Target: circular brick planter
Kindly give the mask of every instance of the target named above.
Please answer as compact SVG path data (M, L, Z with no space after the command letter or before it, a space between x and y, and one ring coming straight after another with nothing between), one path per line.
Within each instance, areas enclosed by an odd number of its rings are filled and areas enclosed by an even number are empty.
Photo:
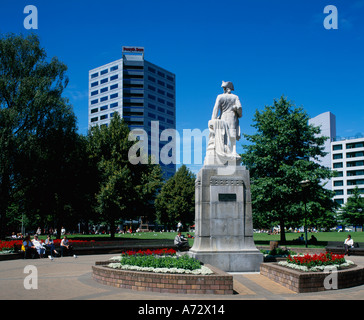
M362 267L354 266L346 269L338 270L334 273L316 272L305 272L296 270L281 266L276 263L262 263L260 267L260 273L272 280L298 293L324 291L334 289L342 289L364 284L364 268ZM325 288L325 280L328 276L330 277L337 276L337 288Z
M204 294L233 295L233 277L230 275L212 266L206 265L215 273L211 275L172 274L164 274L149 272L134 271L118 269L113 269L106 266L109 262L96 262L96 266L92 266L92 275L94 280L102 284L111 286L139 291L147 291L164 293L183 294Z

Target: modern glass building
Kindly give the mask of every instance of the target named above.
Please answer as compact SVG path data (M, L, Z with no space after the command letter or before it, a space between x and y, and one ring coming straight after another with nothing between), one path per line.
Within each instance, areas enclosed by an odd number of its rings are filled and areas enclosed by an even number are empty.
M128 123L130 130L143 129L148 135L148 152L150 155L152 149L160 151L170 141L158 141L161 139L156 139L152 139L152 131L157 130L159 138L161 133L166 129L176 129L176 82L174 74L156 65L149 62L144 59L144 48L140 47L123 47L121 59L96 68L89 71L89 102L88 111L89 126L99 125L100 126L109 124L115 112L118 112L123 119ZM160 163L163 171L165 178L171 177L176 171L175 161L169 164Z

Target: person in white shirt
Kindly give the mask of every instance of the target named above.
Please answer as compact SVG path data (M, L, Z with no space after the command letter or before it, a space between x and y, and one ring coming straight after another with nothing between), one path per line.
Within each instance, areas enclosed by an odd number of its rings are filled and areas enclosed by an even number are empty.
M43 254L45 253L45 249L42 243L39 241L38 236L39 235L34 235L34 239L32 241L33 245L37 251L41 259L42 257L43 259Z
M64 237L61 241L60 247L61 251L61 257L63 257L64 253L66 253L70 254L72 250L72 246L70 244L68 238L67 240L67 236L64 236Z
M352 238L351 239L351 235L348 235L347 239L344 242L345 251L345 255L349 255L349 248L353 248L354 246L354 242Z

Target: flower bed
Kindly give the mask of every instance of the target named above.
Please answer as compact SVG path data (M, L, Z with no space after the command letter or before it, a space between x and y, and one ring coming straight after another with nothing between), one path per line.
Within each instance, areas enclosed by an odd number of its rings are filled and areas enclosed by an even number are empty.
M330 253L322 253L318 254L309 255L311 254L301 255L297 255L293 256L289 255L286 261L282 261L278 263L279 265L290 268L306 272L313 272L322 271L327 267L339 269L345 268L353 265L353 261L346 261L343 255L334 254Z
M176 251L172 249L158 249L153 251L148 249L149 250L129 251L123 252L121 256L111 258L112 261L118 261L109 263L108 267L115 269L142 271L158 273L175 273L182 274L180 273L193 274L201 274L205 275L214 273L207 267L202 265L198 260L186 255L179 257L176 256Z

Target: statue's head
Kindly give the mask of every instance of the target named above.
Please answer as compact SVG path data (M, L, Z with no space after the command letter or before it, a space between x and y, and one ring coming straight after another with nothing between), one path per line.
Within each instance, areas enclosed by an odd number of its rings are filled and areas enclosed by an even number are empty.
M223 90L228 89L230 89L230 91L234 91L234 87L232 82L228 81L229 82L222 81L222 83L221 87L225 89Z

